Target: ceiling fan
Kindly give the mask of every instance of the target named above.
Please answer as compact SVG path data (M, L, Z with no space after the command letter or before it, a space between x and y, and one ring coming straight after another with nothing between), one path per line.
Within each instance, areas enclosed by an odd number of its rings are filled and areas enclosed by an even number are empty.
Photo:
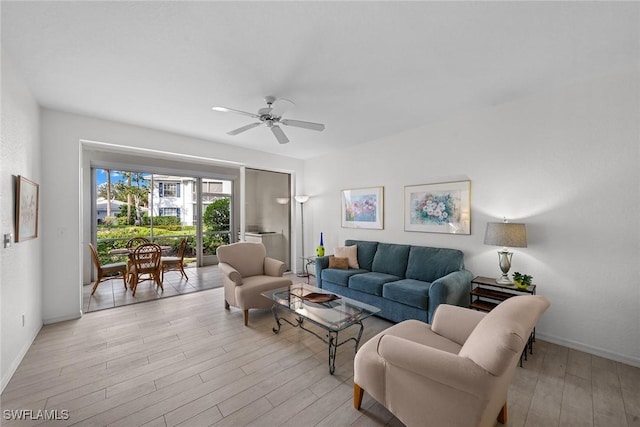
M292 101L282 98L277 99L272 96L266 96L265 100L267 107L260 108L256 114L252 113L220 106L215 106L211 108L216 111L237 113L257 119L260 121L246 125L234 130L227 132L228 135L236 135L256 127L264 123L272 132L280 144L287 144L289 140L278 124L320 131L326 129L324 124L295 120L283 119L282 116L286 111L295 105Z

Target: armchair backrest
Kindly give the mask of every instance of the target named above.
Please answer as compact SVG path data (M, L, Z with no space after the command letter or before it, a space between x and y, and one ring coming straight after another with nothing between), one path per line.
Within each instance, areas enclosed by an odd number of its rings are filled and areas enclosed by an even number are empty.
M266 256L266 249L262 243L244 242L239 242L221 246L217 248L217 255L219 261L230 265L239 272L242 277L248 277L260 275L264 275L264 260Z
M471 333L459 352L459 356L468 358L495 376L500 376L509 368L513 360L519 357L529 338L532 331L540 317L549 306L549 302L544 296L523 295L512 297L498 305L482 319Z

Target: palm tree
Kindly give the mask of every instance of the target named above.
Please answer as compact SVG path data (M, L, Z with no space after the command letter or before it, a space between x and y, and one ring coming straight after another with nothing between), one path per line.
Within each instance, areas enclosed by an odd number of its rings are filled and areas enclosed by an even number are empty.
M130 224L131 222L131 212L132 196L130 192L128 192L127 195L127 223ZM131 172L126 172L127 178L127 185L130 189L132 182Z
M106 191L107 207L107 211L106 215L108 219L112 216L111 211L111 173L110 169L106 169L105 171L107 175L107 186Z

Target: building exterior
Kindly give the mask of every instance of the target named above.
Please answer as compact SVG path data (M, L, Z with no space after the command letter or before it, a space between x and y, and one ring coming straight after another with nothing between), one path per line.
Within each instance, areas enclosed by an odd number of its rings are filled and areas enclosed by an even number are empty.
M195 225L197 220L197 179L192 177L185 177L155 174L144 178L152 183L152 190L149 194L149 203L150 209L154 216L174 216L180 218L181 225ZM232 185L231 181L217 180L202 178L201 183L203 210L210 204L220 197L227 197L231 195Z
M96 198L96 215L97 223L102 224L107 216L107 207L108 203L106 199L102 197ZM110 200L110 206L111 216L115 217L120 210L120 206L126 206L126 203L118 200Z

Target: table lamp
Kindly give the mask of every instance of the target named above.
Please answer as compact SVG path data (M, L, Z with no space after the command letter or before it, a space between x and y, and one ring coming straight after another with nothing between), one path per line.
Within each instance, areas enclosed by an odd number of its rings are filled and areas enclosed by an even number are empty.
M501 223L487 223L486 234L485 233L484 245L503 246L502 250L498 251L499 259L499 266L502 272L502 276L496 279L496 283L501 284L510 285L514 283L509 279L508 275L511 265L511 261L513 253L508 251L507 247L527 247L526 230L525 224L521 223L508 223L506 219Z

